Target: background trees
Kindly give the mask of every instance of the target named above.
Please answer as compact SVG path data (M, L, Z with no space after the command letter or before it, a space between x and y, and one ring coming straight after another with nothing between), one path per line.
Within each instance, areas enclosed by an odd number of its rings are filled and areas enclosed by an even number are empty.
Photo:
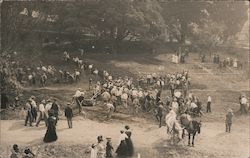
M183 44L187 40L197 42L197 35L205 41L214 41L209 38L218 37L222 43L235 36L241 29L248 17L247 14L248 7L247 2L241 1L184 1L180 0L163 2L151 0L140 1L132 0L89 0L91 1L77 2L17 2L9 1L3 2L1 7L2 25L2 43L3 48L13 47L33 31L39 30L41 35L37 37L43 36L42 32L55 31L57 34L66 33L70 34L70 41L76 42L85 35L89 35L93 36L95 40L104 40L108 42L114 51L118 51L120 44L124 41L145 41L149 42L162 41L170 41L177 40L179 44ZM208 48L212 44L207 44ZM43 42L43 39L38 42ZM208 34L208 28L210 33Z

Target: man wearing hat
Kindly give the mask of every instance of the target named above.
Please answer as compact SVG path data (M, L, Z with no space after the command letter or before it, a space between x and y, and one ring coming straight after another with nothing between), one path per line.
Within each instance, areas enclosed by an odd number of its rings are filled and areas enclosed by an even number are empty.
M44 100L42 100L40 105L39 106L39 110L38 108L39 112L39 113L36 125L38 127L39 124L42 119L45 121L46 127L47 125L47 117L45 113L45 107L46 101Z
M25 126L27 126L28 120L31 127L32 125L32 117L31 106L32 108L31 104L32 100L30 99L29 98L26 104L26 108L25 106L26 113Z
M83 92L81 92L81 88L78 88L74 96L73 95L73 99L75 99L77 105L79 110L79 115L81 113L82 109L82 103L84 99L85 93Z
M113 158L113 157L112 153L114 149L112 145L111 138L112 137L107 137L106 140L107 138L106 149L106 158Z
M32 96L30 97L31 101L31 110L33 118L33 120L31 121L36 122L37 114L37 105L35 101L35 96Z
M133 108L132 106L133 115L134 115L138 114L140 106L139 100L138 97L135 97L132 102Z
M160 100L156 113L156 118L158 122L159 120L159 128L161 128L162 124L163 110L163 104Z
M107 108L107 117L109 120L112 116L112 114L113 114L115 109L114 104L110 99L106 104Z
M67 105L64 112L65 114L66 119L67 117L68 127L71 128L72 128L72 122L73 112L71 106L70 108L70 103L67 103Z
M232 123L232 119L234 115L232 109L229 109L226 115L226 132L229 132L230 134Z

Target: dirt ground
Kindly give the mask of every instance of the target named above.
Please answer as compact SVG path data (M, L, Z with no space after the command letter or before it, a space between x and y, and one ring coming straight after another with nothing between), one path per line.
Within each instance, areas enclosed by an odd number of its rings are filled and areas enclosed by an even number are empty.
M211 95L213 101L211 114L205 114L201 119L202 123L201 134L196 137L195 143L195 147L187 147L187 137L176 145L171 144L166 133L166 127L159 128L154 117L149 115L136 117L129 116L123 109L119 109L119 113L114 115L112 120L105 120L105 109L100 106L92 108L85 108L87 115L87 120L78 116L73 119L73 129L68 129L66 122L63 117L59 122L57 127L58 141L51 144L43 144L42 139L46 131L44 124L40 127L23 127L24 121L16 118L13 120L1 120L0 155L3 158L7 158L10 153L10 147L15 143L20 145L21 147L30 146L37 156L43 158L54 158L79 157L86 158L91 155L86 151L90 145L96 142L96 137L101 134L105 137L110 136L112 139L114 148L116 148L120 129L123 129L124 125L129 124L133 132L132 138L135 148L135 158L139 153L142 158L205 158L248 158L250 155L250 116L240 116L237 112L239 108L238 101L239 94L246 93L249 97L249 82L244 71L232 69L222 70L219 71L216 66L210 63L201 64L197 55L191 55L187 61L189 63L182 65L177 65L170 62L171 54L161 54L151 58L147 56L108 56L102 60L102 64L92 55L90 61L103 66L108 70L112 69L114 74L135 75L151 72L166 73L171 73L181 71L188 69L190 73L192 86L191 92L200 97L205 107L207 96ZM70 101L73 94L77 87L87 88L87 80L84 80L77 84L65 86L50 85L44 88L32 87L25 88L25 93L30 94L35 94L39 97L52 96L58 98L61 104L65 105L65 102ZM225 132L225 115L228 108L232 108L235 114L232 130L230 134ZM163 101L168 94L169 96L169 91L163 91L162 97Z
M198 158L202 157L225 158L247 158L249 155L249 125L246 120L250 118L242 116L236 119L230 134L225 132L224 122L211 123L207 122L203 123L200 135L196 138L195 147L187 147L187 136L177 145L170 144L168 136L165 127L159 128L154 124L150 124L143 120L138 123L130 123L131 128L133 133L132 137L135 148L135 152L136 154L140 153L141 157L146 158L156 158L171 157L175 158L182 157L187 158L191 157ZM112 123L112 121L103 123L99 123L95 121L87 120L78 117L73 120L73 129L68 129L65 119L60 121L57 127L58 141L48 145L43 144L42 139L46 131L45 125L43 123L41 127L23 127L23 121L12 120L10 121L1 121L1 154L3 158L9 154L10 146L15 143L23 146L30 146L37 157L68 157L73 151L76 157L89 157L89 153L86 153L87 147L96 141L96 137L101 134L105 137L112 137L113 145L116 149L119 135L119 130L122 129L127 122L119 123ZM44 151L47 146L55 146L51 149L47 149L51 155L48 155L48 151ZM78 146L81 150L74 150ZM67 154L66 150L72 151ZM64 155L59 151L63 151L65 155ZM55 151L51 150L55 147Z

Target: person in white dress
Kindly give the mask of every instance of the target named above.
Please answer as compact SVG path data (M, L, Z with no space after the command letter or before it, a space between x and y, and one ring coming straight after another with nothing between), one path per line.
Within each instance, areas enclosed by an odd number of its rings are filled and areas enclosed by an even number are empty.
M238 64L237 66L238 62L237 58L235 58L233 62L233 67L236 68L238 67Z
M241 99L240 100L241 107L240 108L241 114L247 114L248 112L249 107L249 103L246 97L244 96L246 95L242 95Z
M211 96L208 96L207 105L207 113L210 112L211 114L211 104L212 100Z
M175 128L175 129L178 133L178 138L181 139L182 139L182 129L177 119L176 120L177 115L175 111L173 109L166 115L165 120L167 127L167 133L169 133L173 132L173 128Z
M105 158L105 147L103 143L103 137L101 136L99 136L97 137L98 143L96 146L97 155L96 158Z

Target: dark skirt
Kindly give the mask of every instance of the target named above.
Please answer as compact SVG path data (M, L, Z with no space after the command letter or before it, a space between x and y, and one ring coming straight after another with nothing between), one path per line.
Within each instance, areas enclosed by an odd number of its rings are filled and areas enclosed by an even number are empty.
M121 157L123 156L127 156L127 145L125 140L122 140L116 151L117 155Z
M126 138L125 141L126 139L127 149L127 156L133 156L134 152L134 149L133 144L131 138Z
M43 140L46 144L47 143L52 142L57 140L57 135L55 129L47 129L45 136Z
M47 130L45 136L43 140L45 143L56 141L58 137L57 137L55 125L55 118L51 118L51 116L48 120L48 125Z

